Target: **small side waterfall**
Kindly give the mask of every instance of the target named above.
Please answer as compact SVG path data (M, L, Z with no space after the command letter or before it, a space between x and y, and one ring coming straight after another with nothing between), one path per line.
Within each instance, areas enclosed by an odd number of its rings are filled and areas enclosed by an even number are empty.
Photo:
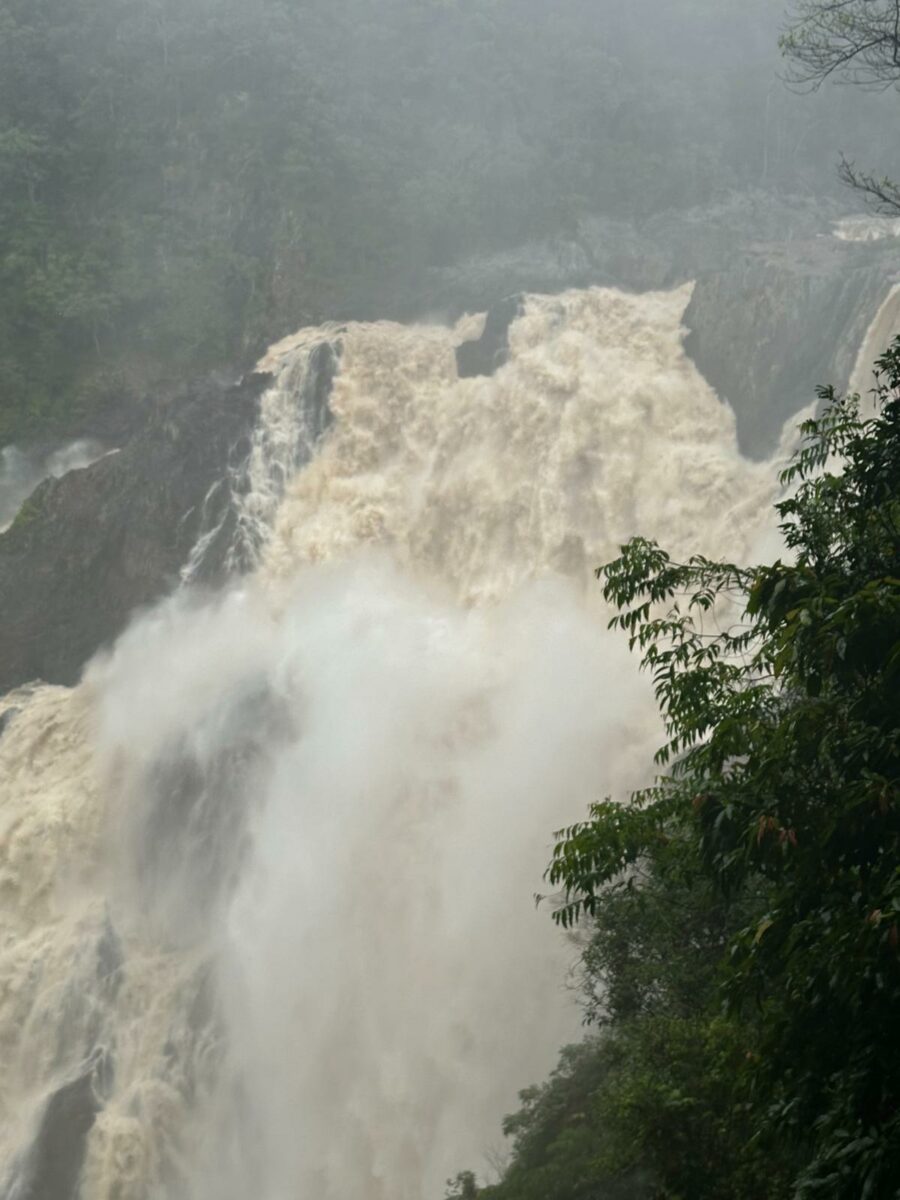
M900 331L900 282L892 287L878 310L861 346L849 381L848 390L864 396L870 391L873 385L873 374L876 362Z
M259 418L247 455L220 480L213 484L204 502L199 535L181 572L182 583L188 585L202 579L209 559L222 564L227 574L244 573L257 566L287 484L298 469L312 458L318 443L330 424L329 395L340 354L340 343L323 330L316 330L307 338L299 335L280 348L273 346L256 370L273 376L271 385L261 397Z

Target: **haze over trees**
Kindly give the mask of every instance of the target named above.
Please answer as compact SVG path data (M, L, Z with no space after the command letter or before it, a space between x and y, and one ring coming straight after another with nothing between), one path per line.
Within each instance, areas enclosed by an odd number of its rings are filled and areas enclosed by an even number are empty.
M422 281L428 268L535 236L572 235L585 213L640 219L663 210L707 203L730 189L750 186L834 194L834 145L860 149L882 162L889 132L867 98L806 104L785 92L774 76L780 0L750 6L733 0L638 0L625 6L606 0L383 0L189 0L0 0L0 440L43 433L131 389L228 362L246 361L266 342L304 323L351 315L380 316L432 302Z
M789 12L789 27L780 41L788 63L787 82L799 90L818 89L825 82L835 80L873 90L895 88L900 82L900 3L896 0L796 0ZM864 194L877 212L894 215L900 213L900 188L892 178L868 167L857 168L852 157L843 156L838 174L844 183Z

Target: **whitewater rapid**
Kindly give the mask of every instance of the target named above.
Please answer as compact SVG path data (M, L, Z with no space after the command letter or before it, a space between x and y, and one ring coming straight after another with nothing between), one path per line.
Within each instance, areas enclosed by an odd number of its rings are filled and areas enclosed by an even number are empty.
M534 903L556 828L582 816L590 800L643 784L659 731L648 684L613 633L592 571L634 532L657 538L673 551L751 560L771 532L777 467L740 458L733 415L699 375L681 347L689 288L637 296L602 288L528 299L510 330L510 360L491 377L458 379L454 348L479 333L484 317L467 317L454 327L373 323L307 330L271 349L261 367L272 373L250 459L234 484L237 576L215 596L189 586L205 547L198 543L180 588L92 663L78 689L33 687L0 699L0 901L0 1195L6 1200L247 1200L439 1200L446 1177L491 1157L518 1089L543 1076L580 1021L565 976L575 951ZM310 363L323 346L336 362L328 423L309 421Z

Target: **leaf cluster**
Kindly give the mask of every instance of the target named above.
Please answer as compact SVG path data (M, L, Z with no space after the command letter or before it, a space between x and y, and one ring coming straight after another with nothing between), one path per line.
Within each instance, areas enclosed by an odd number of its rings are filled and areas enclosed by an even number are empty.
M696 557L678 564L655 544L636 538L602 571L605 595L619 609L611 624L625 631L652 677L668 736L656 759L668 771L627 805L597 804L586 821L560 833L548 876L564 893L555 917L565 927L588 915L602 921L610 897L639 886L639 872L651 873L656 888L694 877L747 920L707 946L720 971L719 990L731 1019L759 1019L761 1039L741 1069L756 1109L756 1139L771 1139L797 1159L792 1195L894 1197L900 1188L900 1047L892 1032L900 993L900 338L878 363L874 415L864 417L861 400L822 389L823 414L802 427L803 444L782 479L788 495L777 506L787 557L748 569Z

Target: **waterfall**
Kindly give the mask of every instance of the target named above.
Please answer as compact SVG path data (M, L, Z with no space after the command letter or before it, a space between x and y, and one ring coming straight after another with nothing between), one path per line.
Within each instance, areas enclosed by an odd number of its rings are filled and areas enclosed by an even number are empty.
M258 366L258 372L272 375L272 383L261 398L259 417L247 455L212 485L203 502L199 534L180 576L183 586L203 581L208 563L217 561L217 551L221 551L221 562L227 573L241 573L255 569L270 535L272 523L290 478L311 459L331 420L328 398L341 348L335 326L302 332L271 350Z
M492 377L458 379L454 351L484 320L469 316L454 327L376 323L308 331L272 349L260 367L273 375L249 458L234 480L233 564L243 572L215 596L186 586L131 626L76 689L29 687L0 699L0 1197L16 1200L437 1200L445 1178L463 1166L481 1167L520 1088L545 1074L562 1042L578 1037L578 1012L564 981L576 951L534 904L555 829L582 816L589 801L643 784L659 730L648 683L607 621L594 570L633 532L656 537L674 551L750 559L770 530L775 468L739 457L733 419L682 351L686 288L637 296L602 288L527 299L509 334L510 358ZM310 401L311 360L330 356L328 412Z
M855 242L875 242L900 237L900 219L869 213L842 218L834 223L833 232L835 237L842 241Z
M863 397L872 389L875 364L893 340L900 332L900 282L891 287L875 316L860 347L848 385L848 391L858 393Z

